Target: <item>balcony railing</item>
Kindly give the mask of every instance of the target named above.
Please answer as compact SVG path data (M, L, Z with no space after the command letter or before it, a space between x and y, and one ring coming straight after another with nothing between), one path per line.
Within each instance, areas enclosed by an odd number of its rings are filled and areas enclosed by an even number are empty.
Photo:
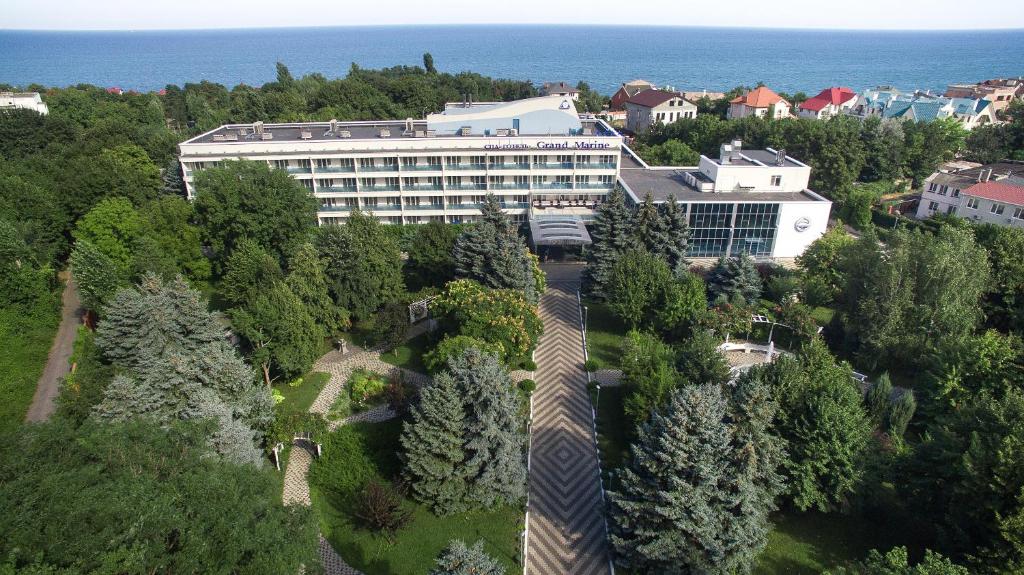
M360 165L359 170L362 172L393 172L398 171L398 164L375 164L373 165L367 165L369 166Z
M473 203L468 202L464 203L450 203L445 206L449 209L480 209L483 205L483 203Z
M530 206L529 202L501 202L501 207L505 209L525 209Z
M286 169L287 173L292 174L307 174L312 172L312 167L287 167Z
M334 165L322 167L318 166L315 168L318 173L351 173L355 171L355 167L351 165L343 166L337 166Z
M489 188L493 190L529 190L529 183L490 183Z
M545 183L534 183L533 186L534 189L572 189L572 183L566 182L547 182Z
M339 186L324 186L318 187L318 192L336 192L356 192L358 188L354 185L346 186Z
M615 185L612 183L577 183L575 187L577 189L610 189Z
M600 169L614 169L617 165L613 162L608 163L594 162L585 162L581 163L577 163L576 166L577 168Z
M441 164L402 164L402 170L417 171L439 171L443 169Z
M560 162L558 163L534 163L532 168L539 169L573 169L573 162Z
M486 169L486 164L480 163L460 163L456 164L447 164L445 169L452 170L482 170Z
M445 206L442 204L406 204L405 207L406 210L442 210Z
M447 184L445 189L454 190L485 190L487 186L485 183L461 183L459 184Z
M529 163L503 163L499 164L489 164L488 169L495 170L527 170L531 167Z
M393 204L380 204L376 205L369 205L363 206L362 210L369 212L401 211L402 206Z
M318 209L318 211L333 212L346 212L354 210L354 206L337 205L321 205Z
M438 184L420 183L416 184L403 184L403 189L406 191L439 191L443 189L442 185Z
M400 191L399 185L362 185L358 191L365 192L395 192Z

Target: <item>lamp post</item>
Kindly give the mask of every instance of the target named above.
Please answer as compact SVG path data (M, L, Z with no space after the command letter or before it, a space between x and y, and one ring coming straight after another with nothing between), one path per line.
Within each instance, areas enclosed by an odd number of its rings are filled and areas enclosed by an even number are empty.
M588 307L586 304L583 308L584 314L584 334L588 333L587 332Z

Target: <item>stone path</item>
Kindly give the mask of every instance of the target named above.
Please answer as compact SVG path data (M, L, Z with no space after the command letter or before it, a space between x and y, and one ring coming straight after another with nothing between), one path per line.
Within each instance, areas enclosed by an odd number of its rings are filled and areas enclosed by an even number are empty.
M345 354L333 351L320 358L314 365L313 370L329 373L331 377L311 406L310 412L326 415L354 370L361 368L383 375L389 378L401 375L405 381L419 386L430 379L426 375L394 366L380 359L380 353L376 351L367 351L356 348ZM285 472L283 495L284 504L311 505L307 475L313 458L309 448L297 440L293 444ZM349 566L334 550L328 541L320 536L320 555L325 575L362 575L358 571ZM351 416L342 420L328 421L328 427L332 430L342 425L351 423L384 421L395 417L395 413L385 404ZM410 330L412 336L418 334Z
M62 317L48 356L46 366L38 381L35 393L25 418L27 422L38 422L48 420L56 408L56 399L59 393L60 382L70 371L69 359L73 351L73 345L83 313L73 279L68 275L62 297Z
M587 376L582 366L584 360L576 282L559 277L560 281L550 282L541 300L540 313L545 328L535 355L537 364L537 388L534 394L529 481L529 504L526 575L609 573L606 524L592 409L587 388Z

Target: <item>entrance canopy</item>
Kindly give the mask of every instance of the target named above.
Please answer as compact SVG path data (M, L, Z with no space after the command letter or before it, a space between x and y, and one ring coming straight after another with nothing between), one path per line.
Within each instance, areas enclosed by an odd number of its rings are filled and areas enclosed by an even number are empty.
M531 240L534 246L575 246L592 244L591 239L581 218L573 215L553 215L549 216L535 216L530 220Z

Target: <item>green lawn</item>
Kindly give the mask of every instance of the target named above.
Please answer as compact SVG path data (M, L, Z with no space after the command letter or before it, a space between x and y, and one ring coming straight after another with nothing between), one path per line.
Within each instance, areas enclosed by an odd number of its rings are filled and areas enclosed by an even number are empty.
M425 333L408 340L394 350L381 354L381 359L390 364L403 368L422 373L426 373L426 369L423 363L422 357L425 352L429 350L429 334Z
M275 388L286 398L277 407L278 411L283 415L306 413L330 378L330 374L321 372L310 372L303 376L301 385L293 387L285 383L276 384Z
M453 539L461 539L470 544L483 539L486 551L505 565L508 573L519 573L519 540L523 525L523 511L515 507L504 507L488 512L464 513L442 518L435 516L425 507L407 499L403 505L414 513L409 524L397 532L392 540L357 527L348 511L334 506L329 496L314 483L311 487L312 502L320 518L322 532L347 563L369 575L422 575L433 567L436 556ZM393 478L401 468L397 453L401 422L397 419L377 424L360 423L351 425L352 429L357 430L373 461L381 481Z
M831 322L835 313L834 309L827 307L819 307L821 306L813 308L811 315L815 322L820 326L826 326Z
M602 471L607 472L620 466L628 454L629 438L629 423L623 411L623 400L625 396L625 391L623 387L602 387L597 406L597 418L598 446L601 458Z
M40 308L35 317L25 315L21 310L0 309L0 432L16 429L23 421L34 394L40 376L45 366L50 348L60 320L59 308L54 308L51 313L44 314Z
M628 329L620 320L613 315L606 304L593 302L583 302L587 309L587 319L586 317L588 357L598 362L600 369L613 369L618 368L621 355L622 342Z

